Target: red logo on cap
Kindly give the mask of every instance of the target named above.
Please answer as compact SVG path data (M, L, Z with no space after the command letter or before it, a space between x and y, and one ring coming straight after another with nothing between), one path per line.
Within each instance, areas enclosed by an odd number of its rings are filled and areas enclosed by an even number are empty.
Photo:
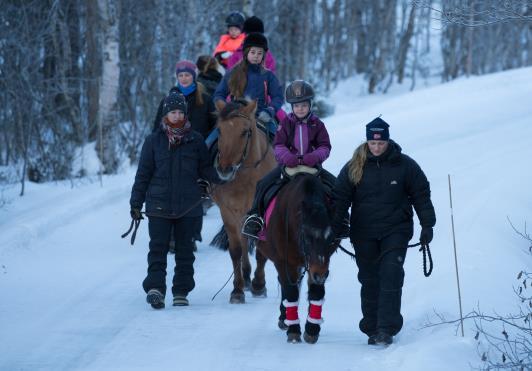
M374 132L373 138L374 140L378 140L381 139L381 134L375 133Z

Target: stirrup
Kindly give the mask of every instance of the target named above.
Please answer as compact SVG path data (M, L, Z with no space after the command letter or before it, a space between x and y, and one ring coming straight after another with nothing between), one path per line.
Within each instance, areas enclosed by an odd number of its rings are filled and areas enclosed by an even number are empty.
M241 229L241 233L246 236L254 239L258 239L258 233L263 229L264 223L263 218L256 214L250 214L245 220Z

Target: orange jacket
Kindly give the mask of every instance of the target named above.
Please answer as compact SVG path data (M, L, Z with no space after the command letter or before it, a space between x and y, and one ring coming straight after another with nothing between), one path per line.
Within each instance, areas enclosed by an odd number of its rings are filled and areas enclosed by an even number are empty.
M236 39L232 39L229 34L225 34L220 37L220 40L214 51L213 55L216 56L217 54L229 51L229 52L233 52L237 50L243 42L245 38L245 34L241 33Z

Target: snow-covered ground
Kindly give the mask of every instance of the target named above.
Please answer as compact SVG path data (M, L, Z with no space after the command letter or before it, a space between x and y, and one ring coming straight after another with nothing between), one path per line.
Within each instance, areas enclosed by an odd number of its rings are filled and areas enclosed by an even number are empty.
M228 278L232 270L229 255L206 245L221 224L218 211L212 208L204 223L204 242L200 244L195 265L196 289L189 295L191 305L155 311L146 304L141 285L146 270L147 224L142 222L134 248L119 237L130 225L128 201L135 169L104 179L104 186L88 181L71 188L70 183L27 184L26 196L18 199L16 187L2 191L8 203L0 209L0 370L319 370L467 370L480 364L471 323L466 323L466 338L457 336L455 326L421 327L436 311L453 320L458 315L447 176L452 177L455 224L464 313L479 305L484 311L513 312L517 305L512 289L518 270L532 267L525 243L509 227L507 216L519 227L531 221L532 137L532 67L425 88L414 92L374 97L360 97L358 88L343 84L333 96L339 113L326 120L334 149L325 166L335 174L351 156L354 148L364 139L364 125L380 114L391 126L391 136L426 170L438 218L432 249L435 267L431 278L423 277L420 253L413 249L407 256L403 302L404 328L390 347L379 349L366 345L366 338L357 328L361 316L356 264L341 252L333 256L323 315L325 320L318 344L288 344L276 324L280 294L272 264L267 264L268 299L246 298L246 305L229 305L230 283L214 300L210 300ZM305 318L306 303L300 307L300 318Z

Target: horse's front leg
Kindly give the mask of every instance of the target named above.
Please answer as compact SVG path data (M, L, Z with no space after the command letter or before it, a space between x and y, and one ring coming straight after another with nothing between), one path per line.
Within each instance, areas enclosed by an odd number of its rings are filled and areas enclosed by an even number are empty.
M251 283L251 292L254 297L261 297L265 298L267 296L267 292L265 284L265 266L267 259L261 252L257 246L256 253L256 259L257 265L254 273L254 277Z
M279 274L279 280L281 284L282 296L281 310L283 307L285 311L284 319L284 323L286 326L287 342L292 343L301 343L301 329L298 314L299 288L300 288L298 280L298 271L297 267L289 267L280 263L281 266L276 267Z
M311 283L309 279L309 290L308 292L309 308L308 314L305 326L305 331L303 337L306 343L315 344L319 337L321 326L320 326L323 321L322 316L322 307L323 305L325 292L323 284L319 284Z
M233 266L233 271L234 275L233 284L234 287L230 295L230 304L241 304L245 303L244 282L242 272L242 253L243 255L242 247L240 243L240 238L236 237L234 233L232 234L227 230L229 241L229 251Z
M242 247L242 270L244 290L251 290L251 265L249 257L249 247L247 238L240 238L241 242L240 243Z

